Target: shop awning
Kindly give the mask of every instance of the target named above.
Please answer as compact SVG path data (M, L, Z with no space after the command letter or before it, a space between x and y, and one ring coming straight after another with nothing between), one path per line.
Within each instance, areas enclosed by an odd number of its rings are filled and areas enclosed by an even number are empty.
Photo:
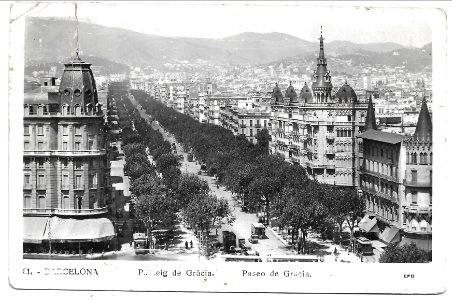
M386 243L390 244L391 243L399 242L400 240L400 233L399 229L393 226L387 226L383 232L380 236L380 239Z
M372 232L379 232L379 230L377 224L377 220L375 217L366 222L360 224L359 227L362 230L367 233Z
M62 242L96 242L110 240L115 236L114 226L110 220L106 218L88 219L81 220L75 219L71 219L55 218L52 223L50 230L50 234L48 235L51 241Z
M400 243L399 245L401 246L407 244L411 244L409 243L414 242L418 248L420 248L427 251L432 251L432 239L423 239L419 238L419 239L414 238L404 237Z
M27 216L23 218L23 242L26 243L37 243L37 244L41 243L43 239L46 239L44 235L45 234L46 228L48 221L48 217L29 217Z

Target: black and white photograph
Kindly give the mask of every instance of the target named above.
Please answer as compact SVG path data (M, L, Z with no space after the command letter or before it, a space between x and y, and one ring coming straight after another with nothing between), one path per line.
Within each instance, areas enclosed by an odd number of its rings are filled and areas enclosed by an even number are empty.
M438 4L338 2L98 2L11 2L9 16L9 236L10 286L19 289L51 289L102 290L296 293L377 293L436 294L445 292L445 264L448 221L446 216L447 174L447 16Z

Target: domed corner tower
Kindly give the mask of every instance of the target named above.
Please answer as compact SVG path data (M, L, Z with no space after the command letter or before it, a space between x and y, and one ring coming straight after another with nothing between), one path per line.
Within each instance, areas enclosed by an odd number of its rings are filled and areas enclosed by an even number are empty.
M334 97L338 104L350 104L358 102L356 93L353 89L353 88L348 85L347 81L345 81L345 84L336 92L335 97Z
M283 96L281 90L278 85L278 83L276 83L272 93L272 97L274 100L272 102L274 101L274 104L281 104L283 101Z
M321 30L321 35L319 39L320 41L320 46L319 55L317 59L317 68L313 76L312 90L314 95L314 102L321 103L328 102L332 102L332 97L331 93L333 86L332 86L330 73L327 68L327 60L324 54L324 49L322 29Z
M290 104L294 104L298 103L298 97L296 92L293 86L291 81L290 84L286 90L285 94L285 98L289 98L290 100Z
M313 101L313 96L311 91L309 87L305 81L304 85L300 91L299 98L302 102L307 103L312 103Z
M79 105L81 106L81 111L86 112L89 106L96 108L98 104L98 98L95 80L90 66L92 65L81 60L77 51L75 56L70 62L63 64L65 66L61 80L59 92L60 92L61 105L68 105L72 107Z

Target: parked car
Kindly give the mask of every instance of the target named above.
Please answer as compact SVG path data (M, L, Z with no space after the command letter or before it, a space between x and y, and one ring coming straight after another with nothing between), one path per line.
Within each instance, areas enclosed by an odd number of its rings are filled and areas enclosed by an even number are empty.
M258 243L258 235L254 234L252 234L250 238L247 240L251 243L254 244Z

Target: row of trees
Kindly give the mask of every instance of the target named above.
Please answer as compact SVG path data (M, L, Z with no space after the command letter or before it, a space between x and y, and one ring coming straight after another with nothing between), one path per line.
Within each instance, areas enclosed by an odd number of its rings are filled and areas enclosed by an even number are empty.
M220 220L230 215L230 211L226 200L217 198L209 193L208 183L194 175L180 173L178 158L171 153L171 144L163 139L162 135L143 119L133 105L128 97L121 97L118 103L118 113L122 127L123 145L126 163L124 170L130 178L130 191L134 200L134 206L137 216L143 223L149 236L157 228L171 229L178 220L183 220L191 226L203 233L209 232L213 225ZM150 162L149 156L151 156L154 163Z
M346 221L351 229L357 226L358 218L363 215L364 204L359 198L355 189L350 189L328 185L309 179L304 168L298 165L291 165L278 156L268 154L268 144L270 137L266 129L261 130L257 137L258 143L254 145L241 136L234 136L230 131L219 126L208 124L202 124L188 116L177 112L150 97L142 91L131 91L135 97L146 111L150 114L188 148L192 150L197 159L207 164L210 175L216 175L220 183L226 186L237 198L242 204L244 208L254 212L259 211L265 211L267 221L272 221L274 226L291 226L293 234L292 239L300 232L301 251L305 248L307 233L309 229L315 229L323 234L335 224L339 227L340 235L342 235L342 224Z

